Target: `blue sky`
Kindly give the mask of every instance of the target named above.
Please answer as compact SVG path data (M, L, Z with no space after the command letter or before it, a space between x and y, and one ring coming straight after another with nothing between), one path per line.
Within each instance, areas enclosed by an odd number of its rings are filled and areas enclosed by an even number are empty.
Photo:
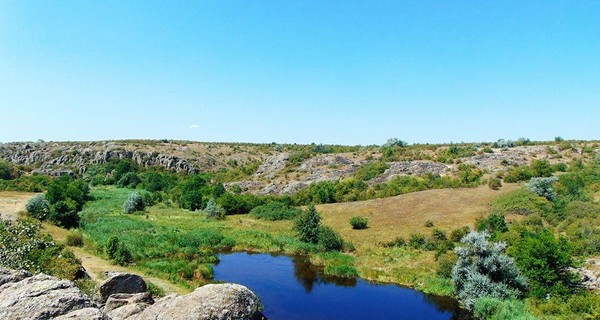
M392 136L411 142L494 141L500 138L550 140L557 136L574 139L600 139L600 1L153 1L21 1L0 0L0 141L49 140L89 140L142 138L211 141L361 144L380 144Z

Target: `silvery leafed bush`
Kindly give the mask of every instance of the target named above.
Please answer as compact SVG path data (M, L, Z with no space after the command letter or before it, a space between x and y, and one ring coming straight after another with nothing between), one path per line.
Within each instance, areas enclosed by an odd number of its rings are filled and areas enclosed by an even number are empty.
M139 192L134 192L129 195L128 199L124 202L123 212L128 214L132 213L136 211L140 211L144 209L144 205L142 197Z
M533 178L525 185L528 190L533 193L539 196L544 197L549 200L553 200L556 196L556 194L553 189L552 184L559 180L555 175L550 177L541 177Z
M472 310L477 300L484 297L504 299L518 297L526 288L526 279L517 267L513 259L504 254L506 246L504 243L496 243L488 241L489 235L486 231L480 232L472 231L461 240L462 246L455 249L458 259L452 270L452 278L459 301L468 309Z

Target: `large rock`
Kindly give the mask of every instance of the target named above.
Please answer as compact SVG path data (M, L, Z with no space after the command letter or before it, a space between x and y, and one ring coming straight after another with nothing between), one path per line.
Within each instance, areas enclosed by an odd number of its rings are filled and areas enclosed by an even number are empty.
M85 309L80 309L58 317L54 318L54 320L113 320L105 314L100 310L96 308L83 308Z
M119 318L117 313L122 308L130 308L130 305L125 306L114 310L110 313L114 320L143 320L147 319L166 320L201 319L205 320L212 319L216 320L235 319L264 319L260 311L261 307L259 299L254 293L244 286L235 284L210 284L199 288L189 294L181 296L175 294L167 296L156 301L156 303L147 307L141 312L125 318Z
M110 272L108 274L109 278L104 281L100 286L100 294L102 302L106 302L109 297L113 294L122 293L141 293L147 291L147 287L145 281L139 276L134 274L126 273L122 273Z
M12 271L4 269L0 269L1 278L4 282L0 287L0 319L26 319L30 320L55 318L80 309L91 308L95 308L95 304L86 296L71 282L42 274L30 276L30 274L19 271Z
M147 291L142 293L131 294L125 293L113 294L107 300L103 310L107 313L113 310L121 307L126 305L141 304L145 304L144 308L149 305L154 304L154 301L151 295Z

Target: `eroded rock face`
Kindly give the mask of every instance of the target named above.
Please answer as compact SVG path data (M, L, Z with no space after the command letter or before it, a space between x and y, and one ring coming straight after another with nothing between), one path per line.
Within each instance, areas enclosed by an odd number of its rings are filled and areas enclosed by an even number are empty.
M100 294L102 302L106 302L109 297L114 294L125 293L142 293L147 291L147 286L143 278L139 276L134 274L124 273L113 273L108 273L109 278L104 281L100 286Z
M100 310L96 308L86 308L73 311L67 314L54 318L54 320L110 320L112 319Z
M147 291L142 293L130 294L126 293L112 294L107 300L103 310L108 313L108 312L126 305L145 304L144 308L149 305L154 304L154 301L151 295Z
M84 311L90 314L103 314L96 307L93 301L82 293L72 282L41 274L32 276L28 272L10 270L4 269L0 269L0 279L4 282L0 287L0 319L49 319L58 317L82 309L96 309ZM94 319L104 319L102 318L91 318Z
M216 320L235 319L263 319L260 309L260 302L257 296L247 288L241 285L235 284L211 284L198 288L190 294L181 296L177 295L170 295L156 301L156 303L146 308L141 312L126 318L120 318L113 316L113 320L143 320L147 319L166 320L201 319L205 320L212 319ZM115 314L120 308L115 310L111 315Z

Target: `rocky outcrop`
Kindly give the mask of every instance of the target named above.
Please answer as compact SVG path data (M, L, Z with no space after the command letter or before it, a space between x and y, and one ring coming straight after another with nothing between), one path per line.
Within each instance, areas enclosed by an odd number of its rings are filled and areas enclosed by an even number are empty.
M147 292L130 294L118 293L109 296L104 308L100 308L71 282L42 274L34 275L27 272L0 268L0 319L18 320L23 319L57 319L124 320L167 319L172 320L195 319L263 319L260 301L254 293L244 286L235 284L212 284L201 287L186 295L173 294L159 299L155 301ZM124 274L112 275L113 280Z
M235 284L210 284L199 288L189 294L181 296L175 294L167 296L158 300L154 304L147 307L141 312L130 316L126 318L119 318L115 317L120 308L112 311L111 314L114 320L146 320L144 319L171 320L188 319L192 320L199 319L212 319L216 320L237 319L264 319L260 311L261 307L258 297L251 291L243 286ZM123 308L127 308L130 306L124 306Z
M74 312L83 309L91 309L84 311L80 311L80 313L103 315L93 301L85 295L70 281L57 279L57 278L42 274L34 275L21 271L17 271L4 269L0 269L1 278L3 283L0 287L0 319L46 319L55 318L63 315L67 317L79 314ZM105 319L96 317L91 319Z
M268 158L261 164L254 175L256 177L261 177L263 176L269 179L274 178L277 173L285 168L288 162L289 157L289 153L283 152L285 153L279 153Z
M102 302L106 302L111 295L123 293L131 294L136 293L143 293L147 291L147 286L143 278L137 275L128 273L122 273L112 272L107 274L109 276L100 286L100 296Z
M389 168L385 170L382 175L369 181L369 184L373 184L386 182L398 176L417 174L426 174L428 173L442 175L447 174L453 167L443 163L431 161L401 161L399 162L388 162Z

